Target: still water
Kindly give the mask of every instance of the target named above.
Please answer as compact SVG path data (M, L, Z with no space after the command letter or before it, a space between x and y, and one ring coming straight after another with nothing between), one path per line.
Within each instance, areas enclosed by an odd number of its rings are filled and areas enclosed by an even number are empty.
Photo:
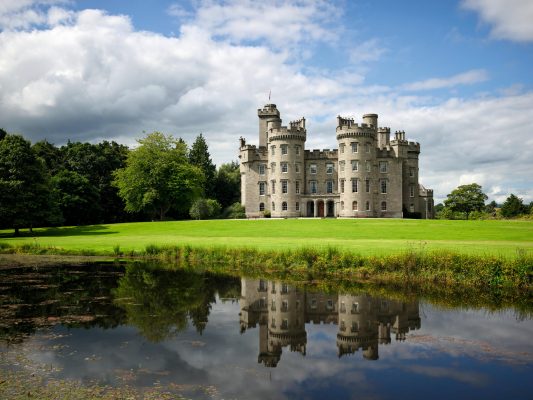
M177 271L167 271L143 265L117 266L107 264L77 267L6 268L0 271L0 368L5 369L23 369L49 380L65 379L90 384L133 387L141 393L148 388L159 387L168 393L195 398L220 399L304 399L493 398L533 399L533 321L530 313L511 309L489 310L481 308L441 308L417 297L406 301L362 293L321 293L310 285Z

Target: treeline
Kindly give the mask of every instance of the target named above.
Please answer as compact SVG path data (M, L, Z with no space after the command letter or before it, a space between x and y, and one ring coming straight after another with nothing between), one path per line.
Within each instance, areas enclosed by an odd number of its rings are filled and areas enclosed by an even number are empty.
M503 204L497 204L494 200L489 203L485 203L488 197L482 190L482 187L476 183L466 185L461 185L448 194L444 204L440 203L435 206L436 218L443 219L497 219L512 218L533 219L533 201L529 205L524 204L523 200L514 194L510 194Z
M112 141L104 141L96 144L76 142L71 142L59 147L45 140L32 144L21 135L9 134L0 128L0 228L13 228L18 235L20 229L44 226L77 225L172 219L229 217L234 218L244 217L244 211L240 204L240 175L238 162L223 164L217 169L211 160L207 143L201 133L189 148L183 140L155 132L138 141L139 145L132 149Z

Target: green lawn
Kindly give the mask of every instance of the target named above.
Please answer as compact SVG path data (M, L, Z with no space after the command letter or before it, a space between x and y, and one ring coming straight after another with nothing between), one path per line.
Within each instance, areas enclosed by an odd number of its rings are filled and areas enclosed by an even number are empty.
M147 244L164 245L177 245L247 247L262 249L283 249L305 247L320 247L333 246L367 255L401 251L408 249L445 249L478 254L515 255L519 249L533 253L533 221L506 221L502 220L474 221L375 219L306 219L294 220L263 219L259 220L225 220L130 223L74 227L35 229L33 235L23 229L21 238L13 238L13 231L0 230L0 242L15 245L25 243L37 243L42 246L51 246L74 250L89 249L99 252L112 252L114 246L119 245L121 251L142 250Z

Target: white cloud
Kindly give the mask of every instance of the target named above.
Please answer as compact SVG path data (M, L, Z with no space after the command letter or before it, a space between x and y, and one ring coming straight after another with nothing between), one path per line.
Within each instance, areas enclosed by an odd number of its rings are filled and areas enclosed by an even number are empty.
M384 53L388 50L382 45L378 39L374 38L373 39L367 40L356 46L350 49L350 60L354 63L359 63L379 60Z
M194 12L189 11L179 4L174 4L169 7L168 13L181 19L188 24L194 25L211 33L214 37L218 37L228 40L233 43L250 42L256 42L266 43L279 49L291 48L297 43L313 41L322 41L329 42L337 40L337 36L333 29L326 28L325 24L334 20L339 11L333 3L325 0L300 0L296 1L280 0L261 2L250 0L226 0L218 2L202 0L194 3Z
M47 10L50 6L69 3L71 0L2 0L0 3L0 30L11 29L26 29L36 25L45 24L49 22L47 12Z
M463 0L461 6L465 9L471 10L479 13L481 20L491 26L491 36L495 38L513 40L511 41L526 42L533 41L533 2L530 0Z
M409 91L430 90L446 88L449 88L460 85L470 85L488 80L488 74L485 70L475 69L477 70L472 70L449 77L445 78L433 78L421 81L419 81L403 85L402 88Z

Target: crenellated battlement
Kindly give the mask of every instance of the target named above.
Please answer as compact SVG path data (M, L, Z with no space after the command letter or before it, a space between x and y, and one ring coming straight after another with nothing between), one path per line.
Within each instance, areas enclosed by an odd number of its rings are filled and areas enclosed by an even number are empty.
M280 113L276 106L276 104L267 104L262 108L264 109L258 109L258 116L275 116L279 117Z
M391 130L390 127L379 127L378 129L378 133L390 133Z
M338 149L324 149L322 150L318 149L314 149L312 150L305 150L305 158L308 159L314 159L312 160L321 159L337 159L338 157Z
M292 121L289 123L290 129L291 131L295 129L305 129L305 119L303 116L302 118L298 120Z

